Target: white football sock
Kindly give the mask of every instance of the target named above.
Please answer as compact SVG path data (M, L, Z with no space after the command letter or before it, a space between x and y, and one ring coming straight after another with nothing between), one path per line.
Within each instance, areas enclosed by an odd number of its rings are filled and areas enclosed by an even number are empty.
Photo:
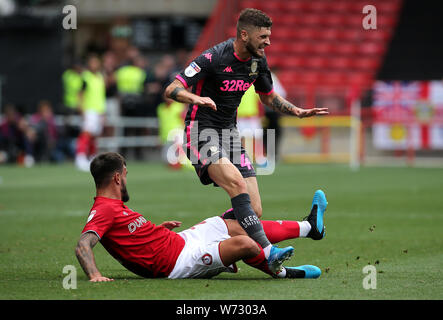
M307 237L307 236L311 229L311 226L309 222L307 221L302 221L297 223L299 223L300 230L299 237Z
M269 257L272 246L272 244L269 245L264 248L263 249L265 256L266 259L268 259L268 257Z

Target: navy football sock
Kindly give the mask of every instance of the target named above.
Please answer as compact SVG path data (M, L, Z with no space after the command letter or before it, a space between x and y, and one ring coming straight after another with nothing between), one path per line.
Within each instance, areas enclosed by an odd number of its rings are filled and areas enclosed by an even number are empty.
M250 237L262 246L262 248L268 247L271 244L267 238L262 225L259 219L253 210L251 206L249 194L243 193L231 198L233 210L235 217L239 223L249 236Z

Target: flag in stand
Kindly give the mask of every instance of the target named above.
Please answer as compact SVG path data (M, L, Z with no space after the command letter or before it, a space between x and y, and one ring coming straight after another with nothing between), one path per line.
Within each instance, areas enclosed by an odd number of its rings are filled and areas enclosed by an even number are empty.
M431 125L435 119L434 107L430 99L431 88L428 81L393 81L389 82L377 81L374 87L374 103L375 119L373 127L374 141L375 148L397 150L405 150L410 148L419 149L437 148L440 144L438 137L440 131L434 129ZM437 143L434 141L437 137Z
M429 81L429 100L432 107L432 122L429 127L430 127L430 149L443 149L443 80L437 81Z

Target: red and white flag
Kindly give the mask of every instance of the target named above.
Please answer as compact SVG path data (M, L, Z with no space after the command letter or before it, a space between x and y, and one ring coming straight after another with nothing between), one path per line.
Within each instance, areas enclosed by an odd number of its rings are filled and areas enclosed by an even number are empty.
M387 82L377 81L374 86L374 103L375 119L373 127L374 146L380 149L405 150L410 148L417 149L438 149L443 148L443 116L442 118L443 110L443 83L439 82L439 84L427 81L395 81ZM437 102L439 98L441 101Z

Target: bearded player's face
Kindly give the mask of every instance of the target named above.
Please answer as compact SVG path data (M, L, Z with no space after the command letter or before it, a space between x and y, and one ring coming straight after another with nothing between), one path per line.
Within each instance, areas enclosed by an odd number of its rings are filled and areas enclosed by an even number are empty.
M271 28L260 27L262 28L254 28L248 32L248 37L245 46L249 53L253 56L257 58L261 58L265 56L265 52L264 51L265 47L270 46L270 42Z

